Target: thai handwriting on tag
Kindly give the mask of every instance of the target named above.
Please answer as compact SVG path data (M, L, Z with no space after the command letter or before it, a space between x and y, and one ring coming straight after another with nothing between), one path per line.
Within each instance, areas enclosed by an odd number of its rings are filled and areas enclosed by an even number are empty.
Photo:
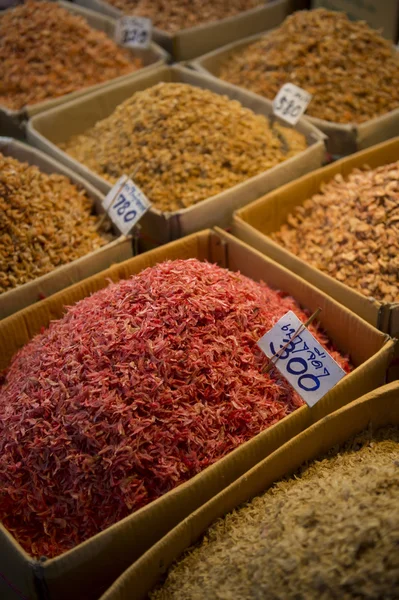
M306 110L312 98L312 95L306 91L292 83L285 83L280 89L273 101L273 110L274 114L292 125L296 125L300 118Z
M310 407L314 406L322 397L344 377L346 373L314 337L293 312L289 311L277 322L275 326L264 335L257 343L269 359L278 359L274 364L307 404Z
M151 206L151 204L144 194L131 179L124 175L118 181L104 199L103 206L112 221L123 235L127 235Z
M150 46L152 35L152 20L144 17L128 16L124 16L116 21L115 36L116 43L124 47L131 48L147 48Z

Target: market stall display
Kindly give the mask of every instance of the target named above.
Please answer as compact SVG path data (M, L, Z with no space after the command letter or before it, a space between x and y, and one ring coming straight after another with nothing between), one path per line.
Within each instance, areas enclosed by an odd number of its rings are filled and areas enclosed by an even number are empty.
M20 351L10 365L0 390L0 420L3 429L0 444L0 519L29 554L51 558L72 548L184 482L243 443L289 414L304 403L278 371L262 375L262 369L268 360L255 343L290 309L304 322L307 317L294 300L233 272L193 259L160 263L127 280L116 283L69 308L65 316ZM349 372L349 362L332 348L327 338L312 325L312 332L325 349Z
M287 223L270 237L280 245L314 267L323 271L364 295L386 303L392 303L399 300L399 161L372 169L364 170L356 169L345 179L340 175L336 175L332 180L321 187L320 192L307 200L287 217Z
M72 14L62 7L52 2L30 0L5 13L0 19L0 60L2 64L2 85L0 97L0 104L12 109L18 110L26 106L47 100L133 72L142 66L140 59L132 57L128 51L119 47L105 33L91 28L83 18Z
M22 122L29 116L92 90L104 87L111 81L124 80L151 66L165 62L167 54L153 43L148 50L133 50L119 47L114 41L115 22L103 16L68 2L53 2L30 0L0 14L0 59L2 66L2 82L0 90L0 108L3 120L12 124Z
M170 569L165 583L149 594L151 600L190 600L201 597L238 597L243 600L269 596L282 600L300 595L304 597L356 597L362 594L375 598L393 598L393 592L399 584L399 555L395 550L398 538L399 518L397 508L399 501L399 426L381 429L373 434L369 429L351 438L340 448L304 467L293 476L276 483L265 493L212 525L197 546L193 547Z
M287 83L292 83L313 95L305 115L329 136L329 149L334 154L346 154L399 134L399 56L393 45L365 23L350 21L345 14L324 9L308 11L299 11L288 17L280 27L265 35L245 40L198 59L195 65L222 79L273 100L280 88Z
M164 0L109 0L110 4L121 11L125 14L141 16L149 18L152 20L154 26L167 32L172 33L184 29L234 16L242 12L258 7L263 4L265 4L265 0L233 0L226 3L225 0L194 0L188 1Z
M199 233L117 265L0 322L2 385L3 456L14 464L13 477L9 468L2 468L4 522L30 552L25 554L4 526L0 525L0 554L11 558L4 575L25 595L36 597L31 591L42 582L50 599L64 600L78 592L88 598L97 598L130 564L176 524L275 449L320 418L383 381L392 350L392 341L311 286L221 230ZM345 366L349 357L354 368L311 409L301 403L279 374L260 372L266 361L256 349L254 340L287 308L299 305L312 312L320 306L321 327L338 349ZM41 493L24 494L21 490L32 486ZM35 559L31 553L46 552L46 560ZM271 290L284 290L291 298Z
M395 598L399 579L397 545L399 526L396 507L398 503L399 413L399 388L396 382L358 399L294 438L192 514L155 545L124 573L100 600L126 600L134 595L136 599L183 599L226 597L252 598L269 597L280 599L295 597L317 598L346 597Z
M225 598L396 599L399 586L399 383L379 387L399 377L399 140L399 53L380 32L327 7L290 13L306 4L297 0L76 0L72 1L28 0L0 10L0 134L28 140L28 144L0 136L0 598L6 600L195 600ZM184 64L165 65L171 58Z
M228 2L221 0L190 1L172 0L143 0L136 2L129 0L115 0L111 2L104 0L77 0L78 4L118 20L124 15L133 15L152 19L154 27L153 32L153 39L168 51L176 61L188 60L246 36L270 29L279 25L292 10L292 0L235 0Z
M234 219L234 231L239 237L299 274L374 325L396 337L399 335L399 317L398 312L399 290L397 253L399 218L398 173L399 139L396 138L325 167L312 174L311 178L306 176L267 195L236 213Z
M102 201L103 197L101 193L65 167L38 151L12 139L0 138L0 319L5 317L60 290L65 287L117 262L130 258L133 251L131 237L122 238L103 215Z
M92 214L92 201L83 190L78 188L63 175L42 173L39 168L6 156L0 153L0 209L2 216L0 226L0 294L48 273L59 266L81 257L105 245L111 238L104 232L98 231L99 216Z
M74 159L113 184L125 173L131 173L137 168L134 179L156 208L163 212L172 212L195 205L271 168L307 149L306 136L295 130L270 121L263 115L257 115L236 101L189 84L163 82L144 90L137 92L118 106L112 114L83 133L68 140L61 148Z
M220 77L234 84L243 86L270 99L274 98L282 85L288 81L295 84L311 93L313 97L307 111L309 116L337 123L361 123L399 107L399 91L395 83L399 76L399 60L391 44L363 22L352 22L342 13L320 9L311 11L302 11L289 16L279 28L264 38L226 59L220 68Z
M127 83L119 84L34 117L28 125L28 138L35 145L53 155L107 193L120 174L131 175L153 204L140 223L144 242L151 246L164 243L209 226L217 225L228 226L234 210L281 184L321 165L325 155L324 135L303 120L293 129L272 122L271 107L267 101L223 83L181 67L160 67Z

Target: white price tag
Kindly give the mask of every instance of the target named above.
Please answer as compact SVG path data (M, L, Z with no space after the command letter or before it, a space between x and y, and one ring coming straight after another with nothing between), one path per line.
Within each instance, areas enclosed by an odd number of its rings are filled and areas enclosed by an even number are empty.
M131 16L124 16L116 21L115 34L115 39L116 43L124 47L131 48L147 48L150 46L152 35L152 22L150 18Z
M118 181L104 199L103 206L106 211L113 222L123 235L127 235L151 206L151 204L143 193L131 179L124 175Z
M306 110L311 100L312 96L311 94L299 87L291 83L287 83L282 86L273 101L273 111L275 115L281 118L290 124L295 125Z
M257 343L268 358L272 358L287 345L275 364L282 374L310 407L314 406L321 398L345 376L345 372L312 335L306 327L295 338L295 332L303 325L293 312L289 311L277 322L275 326L262 337Z

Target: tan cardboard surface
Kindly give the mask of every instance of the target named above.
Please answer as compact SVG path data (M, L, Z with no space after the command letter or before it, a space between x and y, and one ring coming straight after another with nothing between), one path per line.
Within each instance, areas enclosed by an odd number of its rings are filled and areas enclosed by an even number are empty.
M31 559L21 547L15 543L11 534L0 525L0 596L2 600L29 600L37 598L32 575L32 568Z
M173 82L183 82L229 96L255 112L267 116L272 113L271 103L261 97L211 77L180 67L160 67L145 74L139 74L132 80L110 86L106 89L83 97L36 116L28 123L27 132L29 141L80 174L105 194L112 188L107 181L62 151L57 145L68 140L72 136L82 133L91 127L98 121L110 115L118 105L138 91L152 86L162 81ZM140 222L144 236L152 240L157 244L164 243L213 225L228 227L234 210L241 207L270 190L321 166L325 155L324 135L302 118L296 128L307 137L309 146L304 152L250 179L219 194L188 208L171 213L163 213L152 207Z
M339 124L304 115L306 119L327 135L327 150L333 155L345 156L399 135L399 108L384 115L360 124ZM262 33L245 38L208 53L190 63L198 71L219 78L220 68L223 61L235 52L243 49L251 43L268 34Z
M352 20L364 20L374 28L382 31L383 36L396 42L398 30L399 4L396 0L312 0L311 4L312 8L318 8L323 7L328 9L346 12Z
M290 0L272 0L259 7L244 12L238 15L217 21L181 30L173 34L154 28L153 39L170 53L176 61L183 61L190 60L214 49L246 36L278 26L293 9L294 2ZM122 16L122 12L104 0L77 0L77 4L116 19Z
M120 236L115 230L115 239L104 246L79 259L57 268L51 272L25 284L19 286L0 295L0 319L8 316L48 296L109 266L114 263L124 261L132 256L132 238ZM39 151L15 140L0 137L0 150L4 155L13 157L22 162L37 166L44 172L48 174L55 173L63 174L80 187L85 189L88 195L92 199L96 213L103 213L102 203L103 195L90 184L61 164Z
M238 237L285 266L328 294L373 325L395 337L399 337L399 303L389 305L370 299L328 275L311 266L272 240L269 235L279 229L293 210L307 199L319 191L321 184L330 180L339 173L347 177L352 170L367 165L372 168L399 160L399 137L331 164L280 188L270 193L237 212L234 217L233 230Z
M393 348L392 341L343 307L303 280L227 233L217 230L200 232L114 266L0 322L0 370L6 367L14 353L53 319L59 318L64 313L64 307L107 285L109 279L115 281L129 276L162 260L195 257L216 262L233 270L239 269L243 274L289 292L304 306L312 310L320 306L322 325L341 351L349 353L356 370L348 375L312 409L302 407L276 425L260 434L191 480L60 557L41 563L34 561L27 565L26 556L0 525L0 569L15 587L20 579L17 573L31 573L20 577L27 583L22 591L28 595L38 577L46 591L46 600L68 600L77 596L95 600L126 569L149 548L183 519L284 443L327 414L383 383ZM3 556L7 556L11 566L4 563Z
M176 559L202 536L211 523L245 502L266 491L273 483L294 472L304 463L318 458L335 446L341 444L368 427L370 423L374 429L386 426L399 425L399 384L395 383L380 388L356 400L318 422L283 445L183 521L148 551L119 578L99 600L142 600Z
M143 68L130 74L125 75L64 95L60 97L29 105L20 110L14 110L0 105L0 114L10 128L30 117L34 115L74 99L91 92L105 88L111 84L116 82L129 80L135 77L138 73L146 72L151 68L159 66L167 62L169 57L166 51L153 42L148 50L131 50L132 57L138 57L142 59L143 63ZM73 14L84 17L85 19L92 28L105 32L110 38L114 39L115 31L115 22L111 19L105 16L95 12L68 2L58 1L58 4Z

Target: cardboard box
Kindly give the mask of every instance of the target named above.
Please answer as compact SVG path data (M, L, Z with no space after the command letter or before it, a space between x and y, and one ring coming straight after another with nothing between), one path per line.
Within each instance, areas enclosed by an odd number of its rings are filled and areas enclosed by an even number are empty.
M348 16L351 20L364 20L373 28L381 31L383 36L396 42L398 37L399 3L395 0L384 0L382 3L381 0L312 0L312 8L318 8L323 7L332 10L346 12Z
M138 91L151 87L162 81L171 82L181 82L207 89L219 94L224 94L238 101L256 113L268 116L272 113L271 103L266 100L228 84L181 67L160 67L146 74L137 75L134 80L117 84L104 90L88 95L36 116L28 124L27 133L29 142L53 156L84 177L104 193L111 189L111 185L104 179L71 157L59 148L57 144L67 141L71 136L83 133L98 121L110 115L118 105ZM214 225L229 226L234 210L259 197L266 192L321 166L325 155L324 135L303 119L295 127L306 136L309 146L305 151L264 172L195 205L172 213L163 213L155 208L151 208L140 222L144 236L151 241L155 246Z
M55 269L49 273L1 294L0 295L0 320L38 301L55 293L64 288L108 267L114 263L124 261L133 255L132 236L123 237L114 229L115 239L102 247L76 260ZM95 211L99 214L103 213L102 203L103 195L91 185L73 172L41 152L11 138L0 138L0 152L5 155L38 167L46 174L59 173L67 177L78 186L86 190L88 196L92 199Z
M333 155L343 156L348 155L399 135L399 108L363 123L341 124L326 121L315 117L305 116L307 120L327 135L326 143L328 152ZM198 71L215 77L219 76L221 64L226 58L268 34L263 33L246 38L209 53L195 60L190 64ZM392 51L397 52L393 46Z
M157 28L153 29L153 39L170 53L175 61L186 61L243 37L278 26L293 9L294 0L270 0L259 6L232 17L181 30L173 34L168 33ZM104 0L77 0L77 4L99 12L115 19L120 18L124 13Z
M195 258L217 263L234 271L238 271L255 280L263 280L274 288L284 290L295 297L301 305L313 311L318 307L322 307L321 320L322 326L341 351L349 354L356 369L342 380L313 409L303 406L277 424L266 430L187 482L70 551L54 559L39 561L29 558L4 528L0 525L0 571L8 581L9 597L13 598L10 585L18 588L19 594L31 599L68 600L74 597L95 600L116 580L118 576L173 527L284 443L323 417L383 383L393 347L392 340L300 278L222 230L206 230L192 235L112 267L0 322L0 370L6 368L13 354L52 320L62 316L65 307L108 285L109 280L118 281L164 260Z
M399 384L395 383L380 388L352 402L347 406L326 417L283 445L216 496L190 515L148 551L122 575L99 600L143 600L169 568L188 548L199 540L213 522L244 503L263 493L276 482L293 473L304 463L321 457L337 445L342 445L353 436L368 428L371 422L373 429L399 425Z
M233 230L238 237L302 277L326 293L374 326L394 337L399 337L399 303L388 304L369 298L350 288L329 275L311 266L272 240L270 234L280 229L281 225L285 223L289 214L311 196L319 192L322 183L328 182L338 173L346 177L355 168L360 168L366 165L373 168L399 160L399 137L322 168L313 173L270 193L236 213L234 217Z
M0 104L0 135L14 135L15 131L20 132L16 137L23 137L24 127L25 122L32 116L91 92L105 88L111 84L132 79L139 73L147 72L153 68L165 63L169 60L169 56L166 51L153 42L148 50L131 50L132 57L139 57L143 62L143 68L129 74L120 76L108 81L84 88L75 91L56 98L47 100L26 106L19 110L14 110ZM115 33L115 22L105 16L75 5L70 2L59 1L58 4L73 14L84 17L85 19L92 28L105 32L110 38L114 39ZM2 13L0 13L1 20Z

